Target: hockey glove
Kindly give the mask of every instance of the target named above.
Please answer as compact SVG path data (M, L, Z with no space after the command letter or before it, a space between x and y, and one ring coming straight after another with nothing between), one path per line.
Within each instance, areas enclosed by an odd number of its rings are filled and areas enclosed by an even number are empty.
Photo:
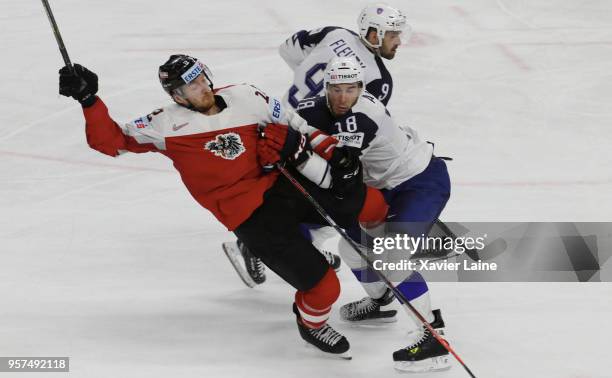
M326 134L319 130L318 130L310 135L309 141L311 145L314 152L325 159L329 161L332 157L333 152L338 143L338 140Z
M270 166L279 162L288 162L296 166L301 164L308 159L311 149L307 137L296 130L286 125L278 124L268 124L263 130L263 137L258 140L258 155L260 164L265 167Z
M68 97L72 97L80 103L84 107L88 107L94 104L96 100L96 94L98 90L98 79L97 75L86 68L78 64L74 64L72 72L69 66L62 67L59 71L59 93L64 96Z
M331 189L335 196L339 198L343 198L347 192L351 191L356 185L363 185L363 172L358 154L350 147L338 147L333 149L332 155L328 162L331 168L332 185Z

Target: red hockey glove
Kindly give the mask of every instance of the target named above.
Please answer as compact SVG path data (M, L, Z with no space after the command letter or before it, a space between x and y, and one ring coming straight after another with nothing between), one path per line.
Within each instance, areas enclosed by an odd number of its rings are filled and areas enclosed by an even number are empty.
M259 161L262 166L269 166L277 163L286 161L297 166L304 162L308 157L311 150L307 137L296 130L286 125L278 124L269 124L263 129L262 136L257 143Z
M311 145L314 152L328 161L332 158L333 152L338 143L338 140L326 134L319 130L312 133L309 139Z
M266 171L270 171L274 169L274 164L280 161L280 155L278 151L268 145L266 139L260 138L257 142L257 154L259 163Z

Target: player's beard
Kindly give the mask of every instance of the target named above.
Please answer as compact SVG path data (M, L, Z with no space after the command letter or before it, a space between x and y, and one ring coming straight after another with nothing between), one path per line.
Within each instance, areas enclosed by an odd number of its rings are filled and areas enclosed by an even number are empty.
M189 101L193 110L206 114L212 113L212 114L216 113L216 105L214 95L212 91L206 91L198 100Z
M385 40L380 48L379 46L378 52L380 56L386 59L390 60L394 58L396 54L397 50L400 46L400 44L392 42L386 41Z
M390 60L394 58L398 48L400 47L398 46L393 47L395 48L389 49L385 49L381 47L380 52L381 57Z

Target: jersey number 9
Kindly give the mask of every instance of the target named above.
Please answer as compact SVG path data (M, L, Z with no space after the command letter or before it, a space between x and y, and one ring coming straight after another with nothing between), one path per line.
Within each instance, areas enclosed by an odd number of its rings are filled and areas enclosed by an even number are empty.
M316 64L307 71L305 75L305 84L309 91L306 95L301 97L302 99L319 95L323 88L323 79L315 82L313 78L319 71L324 72L326 66L325 62ZM299 90L297 86L293 85L289 90L288 97L288 101L293 108L297 107L300 100L295 97Z

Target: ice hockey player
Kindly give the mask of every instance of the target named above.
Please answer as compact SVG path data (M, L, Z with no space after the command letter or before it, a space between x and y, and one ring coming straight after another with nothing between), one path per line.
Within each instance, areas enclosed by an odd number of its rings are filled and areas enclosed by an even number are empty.
M175 102L126 124L118 124L111 118L103 101L96 95L98 88L98 76L79 64L60 68L60 94L72 97L80 102L85 117L87 142L92 149L114 157L126 152L158 152L171 159L183 182L196 201L210 212L254 251L263 251L258 256L274 271L297 290L293 307L301 337L325 353L348 358L350 353L348 340L326 323L333 305L339 295L340 287L336 274L324 258L298 231L299 223L324 221L291 183L276 171L266 173L261 167L284 161L297 167L300 172L325 187L350 188L351 201L338 202L332 190L325 190L292 172L339 224L352 225L358 216L366 194L365 186L345 173L359 171L359 161L341 151L328 163L337 173L329 178L327 162L311 152L305 133L315 131L291 109L284 109L279 100L271 98L253 86L243 84L214 89L209 69L195 58L184 55L172 55L159 69L159 79L164 89ZM263 139L258 130L265 125Z
M333 58L328 65L324 73L325 96L302 100L298 105L297 113L310 124L323 132L319 141L317 133L313 133L311 142L312 148L323 156L334 151L327 134L337 138L337 145L354 150L359 154L364 169L364 182L369 186L381 189L389 207L385 231L387 235L404 234L416 237L427 234L447 203L450 195L450 181L445 161L433 155L433 146L419 138L414 130L397 126L385 106L376 98L364 90L364 77L363 70L354 58ZM344 320L358 324L363 322L392 321L396 312L381 311L381 307L393 301L393 294L344 240L340 242L341 255L369 295L360 301L349 303L341 308L341 316ZM448 368L448 352L430 333L425 327L420 326L416 341L392 354L397 370L416 372ZM439 310L432 311L427 284L417 271L410 273L396 288L421 312L434 328L441 329L445 326ZM357 227L346 230L354 240L361 241L360 231Z
M407 40L410 34L410 28L406 23L406 18L400 11L385 4L367 5L361 12L357 20L359 34L341 27L329 26L309 31L300 30L287 39L279 48L280 55L294 72L293 84L284 97L285 102L296 108L299 101L305 98L321 95L324 91L323 74L329 61L334 57L353 57L360 65L364 73L365 89L386 105L391 97L393 88L392 78L384 64L383 59L394 59L402 39Z
M393 59L402 39L407 40L410 35L410 29L402 12L385 4L367 5L360 13L357 21L359 33L340 27L329 26L309 31L300 30L287 39L279 48L280 55L294 72L293 84L283 98L283 102L295 108L300 100L323 94L324 88L322 76L330 59L334 57L354 57L362 67L367 91L376 97L386 105L391 97L393 89L392 77L386 68L383 59ZM251 281L250 286L263 283L265 279L265 269L261 261L254 256L239 239L236 243L223 243L229 258L229 250L238 250L242 255L247 274L241 273L237 260L232 262L244 281ZM339 270L341 261L337 255L323 249L324 241L336 232L330 227L310 227L310 230L317 234L313 242L321 251L334 269ZM309 233L304 226L304 232Z

